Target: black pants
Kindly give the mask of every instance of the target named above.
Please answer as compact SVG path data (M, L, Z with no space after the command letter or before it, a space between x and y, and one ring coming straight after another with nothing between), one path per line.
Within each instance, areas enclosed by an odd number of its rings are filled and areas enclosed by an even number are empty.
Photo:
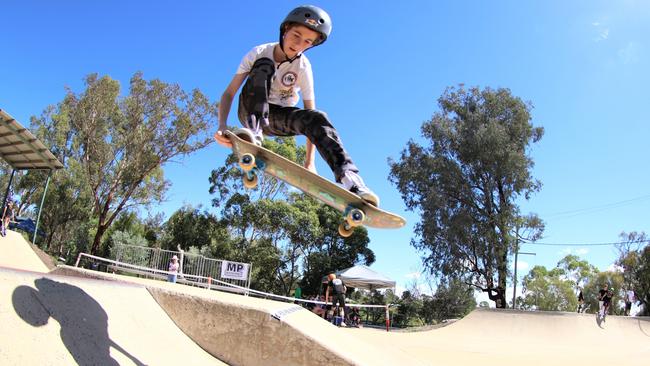
M334 174L336 181L339 182L346 171L358 172L357 168L343 146L338 133L329 120L325 113L317 110L309 110L292 107L284 107L268 103L268 95L270 84L275 72L275 67L273 61L267 58L263 58L256 61L243 87L239 100L238 117L244 126L249 126L250 116L254 114L258 121L267 116L270 124L261 126L265 135L274 136L289 136L304 135L313 143Z

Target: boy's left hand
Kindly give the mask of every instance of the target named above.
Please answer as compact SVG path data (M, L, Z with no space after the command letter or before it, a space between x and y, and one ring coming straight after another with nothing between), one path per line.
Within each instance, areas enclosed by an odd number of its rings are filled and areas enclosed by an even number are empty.
M214 137L217 142L221 145L225 147L232 148L232 144L228 138L225 135L226 128L222 129L220 129L215 133Z
M315 174L318 174L316 168L315 164L312 162L305 162L304 167L306 169Z

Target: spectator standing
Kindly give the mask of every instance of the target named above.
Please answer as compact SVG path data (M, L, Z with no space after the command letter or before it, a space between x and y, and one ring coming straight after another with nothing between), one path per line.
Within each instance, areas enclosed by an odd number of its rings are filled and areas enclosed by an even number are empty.
M598 298L599 306L599 315L604 318L604 300L608 292L608 285L609 284L605 283L602 288L599 292Z
M168 275L168 282L176 283L178 274L179 266L178 259L177 255L173 255L173 256L169 264L168 271L170 272Z
M345 319L345 295L347 291L347 288L342 280L337 278L336 279L336 274L332 273L328 275L329 282L326 291L325 298L325 302L328 303L330 298L330 288L332 295L332 307L335 312L334 316L339 316ZM336 312L337 306L338 305L339 313ZM340 326L346 326L344 322Z
M626 316L630 316L631 306L632 308L632 303L635 302L635 294L631 287L628 287L628 289L625 294L625 314Z
M578 288L578 297L577 295L578 301L578 305L577 312L580 313L584 311L584 297L582 289L579 285Z
M14 212L13 199L9 198L5 207L2 217L2 228L0 233L3 237L6 236L6 230L8 229L10 221L14 221Z
M605 317L609 312L611 305L612 300L614 296L614 288L609 288L607 292L603 297L603 303L604 301L603 308L604 306L603 313L603 320Z

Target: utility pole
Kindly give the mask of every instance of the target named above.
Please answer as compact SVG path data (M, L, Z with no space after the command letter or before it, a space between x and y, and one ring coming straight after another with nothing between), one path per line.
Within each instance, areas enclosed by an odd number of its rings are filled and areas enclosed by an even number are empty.
M513 309L516 309L516 295L517 275L517 266L518 256L519 254L526 255L536 255L536 253L525 252L521 252L517 251L515 251L514 271L514 275L513 284L514 282L513 289ZM517 246L516 250L517 248L518 250L518 244Z

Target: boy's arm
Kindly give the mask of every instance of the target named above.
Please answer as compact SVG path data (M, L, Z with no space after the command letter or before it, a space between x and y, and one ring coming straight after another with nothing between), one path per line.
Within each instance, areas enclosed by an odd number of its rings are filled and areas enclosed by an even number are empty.
M229 140L225 136L225 132L227 129L227 120L232 104L234 97L248 74L236 74L231 81L228 86L222 94L218 108L218 116L219 124L218 129L214 136L215 140L220 144L226 147L230 147L232 146Z
M315 163L315 145L307 137L306 148L306 155L305 160L304 167L314 173L317 174ZM304 108L312 110L315 109L315 100L304 100Z

